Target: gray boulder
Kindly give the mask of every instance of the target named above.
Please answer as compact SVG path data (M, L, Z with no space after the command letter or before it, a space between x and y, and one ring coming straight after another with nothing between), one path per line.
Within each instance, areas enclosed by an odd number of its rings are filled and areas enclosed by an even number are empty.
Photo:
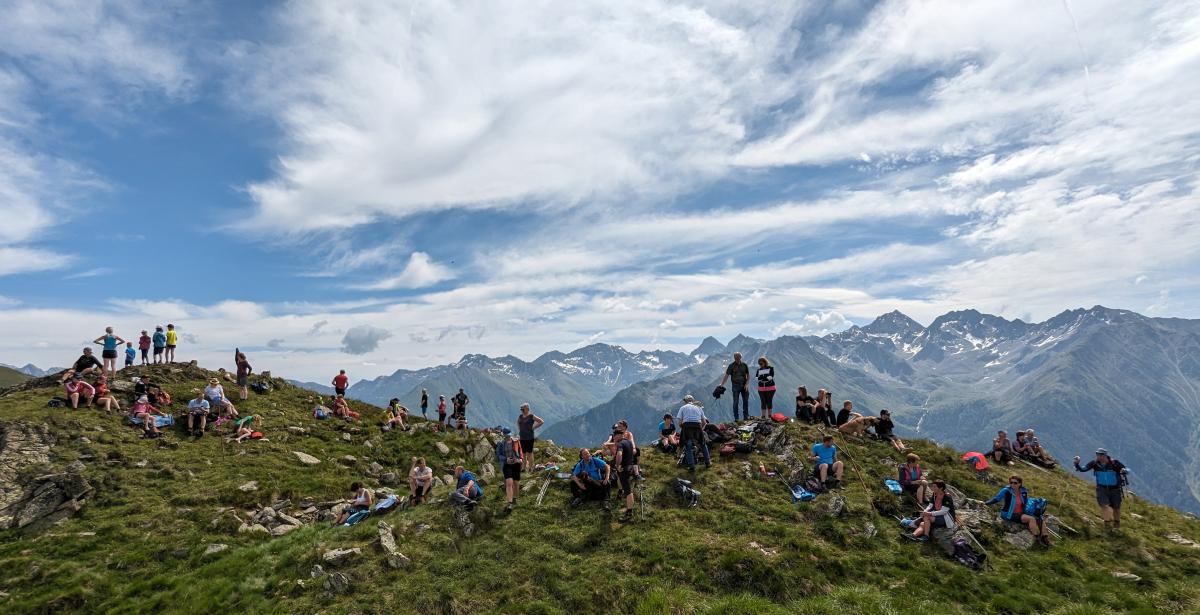
M360 557L362 553L360 548L352 548L348 549L342 548L326 551L322 556L323 562L329 565L336 566L342 566Z
M411 560L398 550L395 540L392 527L386 523L381 521L377 524L380 546L385 554L388 565L393 568L399 569L411 566Z
M305 465L316 465L320 463L320 460L306 453L298 451L293 451L293 455L295 455L300 462Z

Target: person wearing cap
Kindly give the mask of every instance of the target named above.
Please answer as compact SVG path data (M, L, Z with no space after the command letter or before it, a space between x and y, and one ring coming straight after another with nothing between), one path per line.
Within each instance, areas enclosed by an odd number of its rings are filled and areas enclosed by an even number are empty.
M512 432L508 427L502 430L503 440L499 445L498 458L503 458L502 476L504 477L505 489L505 512L510 512L515 507L521 474L524 463L521 444L513 436Z
M72 409L77 409L79 404L80 400L84 401L85 406L91 407L93 398L96 393L95 388L83 379L80 373L76 372L69 375L63 382L64 391L70 403Z
M1120 529L1120 510L1123 498L1123 488L1127 470L1120 461L1111 457L1106 449L1100 448L1095 451L1095 459L1082 466L1080 464L1081 459L1078 455L1073 458L1075 470L1079 472L1093 471L1096 483L1096 497L1106 531L1116 531Z
M1025 525L1034 537L1043 545L1049 546L1049 529L1045 524L1040 514L1034 516L1027 513L1030 497L1028 491L1023 485L1023 479L1015 474L1010 476L1008 486L1002 487L994 497L984 502L985 507L1001 503L1000 517L1010 522Z
M158 364L163 362L163 354L167 343L167 339L162 326L160 325L155 327L155 332L152 337L154 363Z
M103 370L103 365L94 355L91 347L86 347L82 349L82 355L75 361L71 369L74 374L85 375L98 370Z
M680 425L681 435L680 441L685 453L684 459L689 471L695 472L695 460L694 447L700 447L706 469L711 466L710 452L704 437L703 430L708 421L703 409L693 396L689 394L682 399L683 404L676 413L676 422Z
M882 409L877 421L874 426L876 436L881 440L889 442L897 452L903 453L907 451L907 447L901 439L894 434L894 423L891 417L890 411L886 409Z
M719 386L723 387L726 381L730 381L730 390L733 407L734 422L739 421L739 412L738 407L740 398L742 413L745 419L750 419L748 405L749 393L748 382L750 373L748 366L743 360L740 352L734 352L733 360L727 367Z
M196 437L202 437L206 427L208 414L210 410L210 405L209 401L205 399L204 390L197 388L193 390L194 398L188 402L188 418L187 429Z

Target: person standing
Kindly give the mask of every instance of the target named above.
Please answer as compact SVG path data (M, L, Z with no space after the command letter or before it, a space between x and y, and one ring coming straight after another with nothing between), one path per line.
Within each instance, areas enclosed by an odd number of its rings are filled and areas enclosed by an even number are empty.
M1125 467L1119 460L1112 458L1104 448L1098 448L1095 453L1095 459L1090 461L1085 466L1080 466L1081 457L1074 456L1074 466L1077 472L1093 472L1096 483L1096 497L1105 529L1111 532L1118 531L1120 527L1120 510L1123 498L1123 487L1127 471Z
M152 339L146 330L142 330L138 342L138 346L140 353L142 366L150 364L149 353L152 343Z
M521 473L524 463L521 444L513 438L512 431L507 428L502 429L503 439L499 446L498 459L502 459L502 474L505 485L505 512L511 512L515 505L521 477Z
M758 394L760 398L760 412L762 418L767 418L773 413L773 400L776 390L774 368L769 363L768 359L764 356L759 358L756 374L758 385Z
M344 369L339 371L339 374L332 379L331 383L335 390L335 396L344 396L348 385L348 377Z
M245 354L241 352L239 348L235 348L236 382L239 389L240 400L244 401L248 399L248 377L252 371L252 367L249 363Z
M469 397L465 393L463 388L459 388L458 392L452 399L454 411L453 416L456 422L456 429L461 430L467 429L466 408L470 401Z
M153 363L158 364L163 362L163 355L166 344L166 337L162 326L156 326L156 330L152 337L153 349Z
M438 414L438 427L439 431L442 430L443 426L447 424L447 407L444 395L438 395L439 400L437 408Z
M615 436L616 450L614 461L617 471L619 489L625 500L625 506L618 521L623 523L631 520L633 516L633 509L635 502L635 498L632 488L632 482L636 469L636 456L632 439L627 432L621 432L620 436Z
M420 406L421 412L424 419L428 419L427 413L429 401L428 394L426 388L421 390Z
M733 360L727 367L719 386L724 386L726 380L730 380L730 389L732 400L734 421L739 420L738 404L740 399L744 418L749 419L748 406L748 391L749 368L743 361L741 353L735 352L733 356Z
M168 363L173 363L175 359L175 350L177 345L178 337L173 324L168 324L165 339L166 344L165 349L165 361Z
M533 454L536 437L535 430L544 424L543 419L531 413L529 403L521 404L519 415L517 419L519 440L524 457L524 471L533 471Z
M109 377L115 377L116 366L118 355L118 346L126 341L114 334L113 327L110 326L105 328L105 335L97 338L93 343L102 345L102 356L103 364L102 371L108 372Z
M132 342L126 342L125 357L125 362L124 366L127 368L133 366L137 355Z
M699 447L702 454L706 468L711 466L710 452L704 437L703 429L708 420L702 408L692 395L688 394L682 400L683 404L676 414L676 421L681 427L681 445L684 449L685 457L685 462L690 472L695 472L695 454L694 447Z

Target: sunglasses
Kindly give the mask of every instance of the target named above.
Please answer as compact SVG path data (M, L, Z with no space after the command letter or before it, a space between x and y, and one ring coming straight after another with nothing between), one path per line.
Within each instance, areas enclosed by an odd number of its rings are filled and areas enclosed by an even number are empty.
M1009 485L1021 485L1021 483L1017 481L1010 481Z

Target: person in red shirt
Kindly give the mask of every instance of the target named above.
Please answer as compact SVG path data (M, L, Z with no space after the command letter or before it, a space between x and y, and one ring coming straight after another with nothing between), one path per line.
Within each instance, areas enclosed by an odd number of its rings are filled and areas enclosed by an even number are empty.
M345 370L340 370L339 374L332 379L332 384L335 389L335 394L339 396L344 396L348 385L348 377L346 374Z
M149 359L148 355L152 343L152 339L146 330L142 330L138 342L142 363L142 365L149 365Z

